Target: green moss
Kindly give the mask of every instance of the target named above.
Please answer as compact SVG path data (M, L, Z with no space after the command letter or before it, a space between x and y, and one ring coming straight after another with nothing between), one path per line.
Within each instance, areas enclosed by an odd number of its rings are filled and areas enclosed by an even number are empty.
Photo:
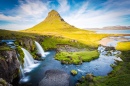
M77 75L78 72L75 70L71 70L71 74L73 75Z
M62 63L64 63L67 64L65 63L72 64L81 64L83 60L84 62L89 61L90 61L99 57L99 53L96 51L81 51L79 52L60 52L56 54L55 59L58 60L62 61Z
M1 78L0 79L0 86L7 86L7 82Z
M24 54L20 46L16 46L18 47L16 49L19 54L19 60L22 65L24 62Z
M0 51L4 51L13 50L9 47L4 45L2 46L0 46Z

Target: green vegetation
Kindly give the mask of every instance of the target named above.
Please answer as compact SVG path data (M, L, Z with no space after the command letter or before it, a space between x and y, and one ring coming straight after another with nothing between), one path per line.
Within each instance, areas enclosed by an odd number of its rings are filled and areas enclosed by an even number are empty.
M17 31L13 31L5 30L0 30L0 39L14 39L15 41L15 39L28 38L33 38L38 35L36 34L26 33Z
M75 74L76 76L78 72L75 70L71 70L71 74L75 76Z
M126 51L130 50L130 42L119 42L116 47L117 50Z
M62 37L58 36L60 37L50 36L45 36L44 39L43 43L42 41L42 45L44 49L45 50L52 49L56 49L57 47L57 45L68 45L78 48L85 48L92 49L92 48L86 45L75 40L73 40Z
M55 58L56 60L60 60L62 63L67 64L81 64L83 62L90 61L99 57L99 53L96 51L82 51L78 52L60 52L56 54Z
M20 63L23 64L24 62L24 54L20 46L19 45L16 49L19 54L18 58L19 58Z
M101 77L99 76L100 77L95 77L93 78L93 82L89 82L88 80L83 81L82 83L78 83L78 86L129 86L130 84L129 79L130 81L130 51L122 51L121 57L123 60L123 62L119 62L115 63L118 65L116 66L114 66L114 68L112 72L107 76L105 77Z
M103 37L110 36L110 33L109 35L107 34L96 34L95 32L81 29L79 29L75 27L70 25L66 22L63 20L64 19L60 17L59 13L53 10L50 12L49 13L45 20L33 27L23 31L21 32L26 32L35 33L43 35L48 35L57 36L73 40L75 40L83 44L90 46L92 48L98 47L98 41L102 39Z
M4 44L5 45L0 45L0 52L5 51L9 51L12 50L10 47ZM0 60L5 60L6 59L2 54L1 56L1 52L0 55Z
M1 46L0 47L0 51L2 51L13 50L11 48L5 45Z

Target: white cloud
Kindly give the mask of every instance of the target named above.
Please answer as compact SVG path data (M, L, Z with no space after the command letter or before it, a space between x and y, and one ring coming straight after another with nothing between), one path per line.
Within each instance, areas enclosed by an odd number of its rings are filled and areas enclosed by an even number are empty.
M113 25L122 25L123 21L124 21L127 19L122 16L129 15L130 15L130 5L129 7L130 1L128 0L117 0L119 1L112 0L108 0L107 2L100 4L104 7L100 9L94 9L97 7L90 7L90 3L91 4L89 1L85 1L81 3L77 3L73 1L73 3L72 8L73 6L75 10L70 10L71 5L67 2L70 0L57 0L59 4L57 11L62 14L61 16L63 17L65 21L75 26L80 28L95 27L101 27ZM43 17L44 19L47 15L47 14L53 7L56 8L55 5L51 4L50 6L50 1L47 0L47 2L43 2L40 0L24 0L26 1L21 0L19 1L20 5L15 8L10 10L11 11L5 11L10 13L14 15L4 15L4 13L0 12L0 20L11 22L10 24L5 25L1 25L0 28L4 28L13 30L24 29L31 27L40 22L44 20ZM65 14L67 15L64 15Z
M0 20L11 21L15 21L21 19L21 17L17 16L7 16L1 13L0 16Z
M15 24L16 23L12 24L2 25L0 25L0 29L5 29L6 27L6 30L12 30L16 31L19 30L23 30L23 29L32 27L34 24L33 23L31 24L27 24L23 23Z
M27 24L31 24L33 26L38 23L44 20L42 19L46 17L44 16L47 16L47 12L48 13L50 9L48 7L49 3L44 3L40 0L28 0L22 1L23 0L19 1L20 5L13 9L9 11L8 12L14 15L10 15L8 16L1 13L0 14L0 20L2 20L7 21L12 23L7 25L6 24L5 29L9 29L10 28L12 30L16 28L17 29L25 29L31 26ZM4 28L4 25L1 25L0 27L3 28ZM10 27L7 27L8 26Z
M48 11L47 4L48 6L48 3L44 3L38 0L33 0L35 1L30 0L26 0L26 2L22 1L19 3L21 4L19 8L16 10L18 10L18 14L22 16L26 16L24 17L28 16L30 17L34 17L38 18L40 16L41 17L44 13Z
M123 4L115 2L112 4L109 3L111 2L107 2L104 4L103 4L104 6L105 4L104 9L100 9L96 10L94 8L90 9L87 9L90 3L89 2L83 3L81 7L75 11L73 12L72 13L70 16L64 16L64 19L69 23L77 27L81 28L85 28L89 27L90 28L101 27L114 25L118 25L122 24L122 23L124 20L123 16L126 15L130 15L130 10L127 8L123 9L125 8L123 7L124 8L120 7L121 10L118 9L118 6L126 6L126 2L128 5L127 1L125 2L124 0ZM108 8L112 8L111 9L112 10L108 10ZM115 9L112 9L113 8L116 7ZM106 9L105 7L106 6Z
M70 5L69 5L67 0L57 0L60 6L59 7L58 12L63 13L69 11L70 7Z

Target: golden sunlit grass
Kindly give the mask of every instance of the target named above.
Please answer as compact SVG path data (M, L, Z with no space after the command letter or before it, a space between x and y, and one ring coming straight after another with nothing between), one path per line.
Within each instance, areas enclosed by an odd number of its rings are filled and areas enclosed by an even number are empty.
M130 50L130 42L119 42L116 47L117 50L126 51Z
M82 43L93 47L97 47L98 43L98 41L104 37L109 36L105 34L96 34L95 32L81 29L79 29L73 26L68 24L68 23L64 21L56 11L53 10L50 12L49 13L45 20L33 27L26 30L23 30L23 32L36 33L43 35L47 35L60 36L62 37L71 39L76 40Z
M109 36L110 35L104 34L97 34L93 32L85 30L79 29L72 27L74 28L64 28L66 29L59 28L55 28L54 27L54 26L52 26L44 27L44 28L39 30L39 28L35 26L36 27L34 27L31 29L29 29L23 32L39 33L38 34L46 35L59 36L70 39L76 40L82 43L93 47L97 47L98 45L98 41L105 37ZM36 31L33 30L36 29ZM55 24L58 25L60 24ZM52 27L53 27L52 29L51 27ZM55 26L56 27L58 26Z

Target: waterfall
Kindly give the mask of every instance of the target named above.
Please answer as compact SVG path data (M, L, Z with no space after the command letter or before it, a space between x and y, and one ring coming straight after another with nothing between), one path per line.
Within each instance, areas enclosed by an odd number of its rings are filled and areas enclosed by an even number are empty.
M45 53L42 47L39 43L35 41L35 43L38 53L39 54L43 57L45 57L46 54Z
M21 77L24 78L25 76L24 71L21 65L20 66Z
M32 56L26 49L22 48L21 49L23 50L24 56L24 68L26 68L33 65L34 64L34 60Z
M20 56L17 51L16 49L16 55L18 63L19 61L20 67L20 77L23 78L25 77L24 71L20 62L18 58L19 56L20 58Z

